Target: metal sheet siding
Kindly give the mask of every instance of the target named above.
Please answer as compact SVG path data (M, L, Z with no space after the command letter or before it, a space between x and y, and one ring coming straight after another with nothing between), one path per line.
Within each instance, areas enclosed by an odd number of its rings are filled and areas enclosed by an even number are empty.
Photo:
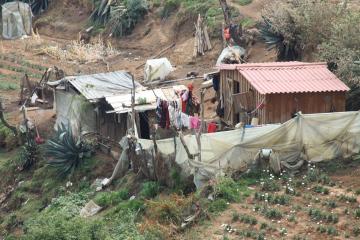
M274 63L253 63L236 65L236 68L258 92L262 94L283 93L294 93L317 92L328 92L347 91L350 89L330 71L327 68L326 63L312 63L290 62L276 62ZM234 69L235 65L227 66L220 65L220 69L227 70Z
M77 90L88 100L94 100L114 95L130 93L132 88L132 81L131 76L127 73L123 71L115 71L117 72L101 73L97 74L68 77L67 78L70 84ZM141 84L135 81L135 85L138 90L143 88Z

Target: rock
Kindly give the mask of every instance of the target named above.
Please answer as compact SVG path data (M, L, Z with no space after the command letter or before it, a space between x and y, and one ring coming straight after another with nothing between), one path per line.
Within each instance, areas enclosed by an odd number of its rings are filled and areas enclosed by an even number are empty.
M81 217L88 217L93 216L98 213L98 212L102 210L102 208L96 204L93 200L91 200L81 209L80 214Z

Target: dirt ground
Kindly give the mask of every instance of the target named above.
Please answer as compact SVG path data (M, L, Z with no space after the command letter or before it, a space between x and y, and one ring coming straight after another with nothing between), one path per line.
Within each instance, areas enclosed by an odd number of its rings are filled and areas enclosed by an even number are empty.
M306 177L311 176L306 173L302 176L297 176L292 179L284 181L282 176L275 177L275 182L279 183L282 188L278 191L273 191L264 189L258 185L250 188L252 192L251 196L241 203L237 204L230 204L228 210L215 217L211 218L209 222L204 224L190 232L189 236L196 236L201 239L205 236L209 239L299 239L359 239L360 233L359 207L360 199L360 187L358 173L360 170L359 162L342 165L332 173L328 175L319 170L318 175L319 179L312 183L306 182ZM283 215L280 217L270 217L262 212L262 207L271 210L275 210ZM271 201L276 196L288 196L288 202L284 203L275 203ZM296 194L289 194L285 188L290 184L295 190ZM257 193L260 196L271 196L267 202L256 198ZM317 188L329 190L322 192L315 190ZM316 214L310 215L310 211L317 211ZM256 219L252 223L247 219ZM300 186L295 187L298 183ZM269 180L264 179L265 182Z
M67 75L88 74L107 71L124 70L132 72L138 81L143 80L143 67L139 67L148 59L155 55L168 46L175 43L175 47L166 52L162 57L167 57L175 68L175 71L171 74L170 79L180 79L186 77L187 72L198 72L200 77L207 72L214 71L216 60L222 49L222 45L220 39L212 39L213 50L193 60L192 55L194 43L193 36L193 23L187 22L179 26L175 15L165 20L159 19L157 12L150 12L142 22L138 24L131 35L120 39L105 39L104 35L101 40L121 53L101 61L86 64L61 61L45 54L40 54L39 47L44 46L56 46L63 47L78 39L80 31L89 27L88 18L91 10L85 6L79 5L79 1L75 0L57 1L49 10L34 21L34 29L40 35L28 39L9 41L1 40L0 47L0 56L8 56L0 58L0 76L7 81L18 85L21 78L26 72L32 81L38 81L46 68L56 66L64 70ZM266 51L265 43L258 42L251 48L250 62L261 62L274 60L274 54ZM0 94L6 104L8 112L17 112L17 105L19 93L19 89L0 90ZM262 0L257 0L247 6L239 6L235 3L231 3L239 9L244 16L258 20L262 5ZM206 108L205 117L208 119L214 117L215 105L206 100ZM201 80L178 82L178 84L187 84L192 81L198 95L197 87L201 84ZM206 93L205 99L210 100L215 93L211 90ZM99 41L95 36L91 41Z

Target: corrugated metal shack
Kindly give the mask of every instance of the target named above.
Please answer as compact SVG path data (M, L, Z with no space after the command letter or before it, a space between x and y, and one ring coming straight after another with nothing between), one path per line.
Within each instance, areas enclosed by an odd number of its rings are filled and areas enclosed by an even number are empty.
M233 126L239 122L250 123L251 118L258 118L259 124L278 123L282 123L292 118L296 112L309 113L339 112L345 110L345 96L349 88L331 72L327 68L326 63L281 62L273 62L271 63L254 63L230 65L220 65L220 96L222 108L222 120L227 124Z
M55 126L62 124L70 124L75 133L97 132L103 137L118 141L127 134L129 123L128 113L131 112L131 91L133 87L132 78L128 73L121 71L88 75L66 77L56 82L50 82L47 84L55 88L55 106L57 117ZM150 137L150 129L156 122L156 116L155 111L157 107L156 102L158 98L169 101L174 101L179 98L175 93L187 89L184 85L179 85L157 89L148 90L139 83L135 81L135 94L136 128L139 137L147 139ZM166 137L166 135L160 133L160 136Z
M131 75L123 71L115 71L117 72L102 73L90 75L70 76L55 82L50 82L47 84L55 88L55 103L54 107L57 115L56 126L60 124L70 124L75 132L96 132L106 137L117 140L126 134L127 127L126 122L128 117L119 115L105 113L112 108L103 103L103 98L111 96L130 93L133 87ZM144 90L143 86L137 82L134 83L137 91Z

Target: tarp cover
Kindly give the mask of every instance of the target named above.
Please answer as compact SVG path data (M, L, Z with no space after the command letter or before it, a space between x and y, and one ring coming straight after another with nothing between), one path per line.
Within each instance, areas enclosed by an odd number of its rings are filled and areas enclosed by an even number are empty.
M3 27L2 32L2 36L6 39L16 39L21 37L25 35L31 35L32 31L32 15L31 8L28 3L18 2L10 2L2 5L2 25Z
M351 156L360 152L360 112L339 112L337 113L309 114L304 115L300 114L296 117L281 125L270 125L261 127L249 128L209 134L203 134L201 137L201 163L196 159L189 159L187 154L180 140L176 138L176 149L174 143L174 139L167 139L157 141L158 148L161 154L170 156L176 150L176 157L175 161L179 164L186 175L194 174L196 179L206 177L209 179L216 175L239 170L246 169L255 163L257 155L261 149L272 149L272 154L281 163L293 165L304 160L315 162L325 161L338 158L346 158ZM189 135L184 137L191 154L199 153L195 136ZM140 139L139 141L144 149L151 152L153 149L153 144L151 140Z
M237 46L231 46L233 47L228 47L224 48L217 60L216 65L216 66L220 66L222 63L226 63L227 60L236 61L237 61L239 64L242 58L243 60L245 53L246 55L246 51L244 48Z
M161 58L159 59L153 59L147 60L144 71L144 77L145 81L152 81L159 80L163 81L173 70L173 68L171 64L167 58Z
M81 133L94 132L96 131L96 124L95 120L96 118L96 114L94 108L91 104L87 102L85 98L75 93L71 92L67 92L60 90L56 90L55 99L55 105L57 116L55 126L56 130L61 124L70 125L72 128L73 133L77 134Z

